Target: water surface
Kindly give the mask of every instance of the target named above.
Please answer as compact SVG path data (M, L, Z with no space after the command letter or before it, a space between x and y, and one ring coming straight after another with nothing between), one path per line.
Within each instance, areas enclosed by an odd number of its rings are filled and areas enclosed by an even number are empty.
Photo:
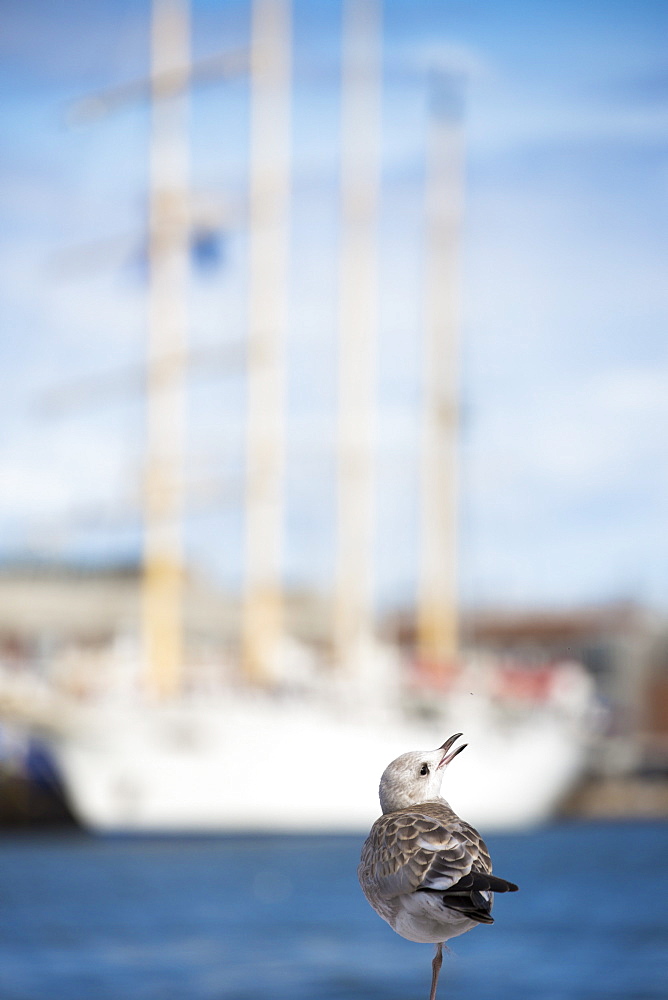
M362 838L337 836L95 839L79 833L10 836L0 840L0 1000L315 1000L427 1000L432 947L403 941L377 917L360 894L355 873ZM487 837L498 874L518 882L521 892L497 898L495 926L478 928L455 941L443 967L439 1000L664 1000L668 995L668 824L567 824L530 833Z

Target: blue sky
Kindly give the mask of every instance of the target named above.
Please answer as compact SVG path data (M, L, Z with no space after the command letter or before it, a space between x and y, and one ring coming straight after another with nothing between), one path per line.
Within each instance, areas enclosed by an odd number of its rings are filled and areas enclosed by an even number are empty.
M668 376L666 244L668 229L668 9L660 3L386 0L384 33L385 72L379 450L378 593L385 603L408 599L414 583L415 517L415 400L419 382L420 186L425 94L419 73L436 59L467 73L465 232L463 244L463 334L461 478L461 590L465 602L549 606L629 597L664 608L668 605ZM85 128L63 126L68 101L146 74L147 4L96 0L66 4L2 2L0 258L4 382L0 447L0 554L131 556L137 547L142 407L130 384L100 399L48 413L42 403L52 390L136 366L142 357L145 314L142 251L145 225L147 110L140 102ZM335 362L339 3L296 0L295 51L293 276L291 281L289 494L286 574L291 580L323 585L331 571L333 506L331 454L320 450L333 428ZM243 227L243 173L246 155L245 83L200 87L193 97L193 185L197 199L229 220L223 267L194 276L192 294L193 344L236 344L243 334L246 242ZM202 371L192 381L189 474L196 485L187 536L192 561L227 582L238 581L244 385L238 370L221 378ZM248 9L246 2L194 2L194 45L197 56L247 43ZM198 489L221 498L217 504L200 501Z

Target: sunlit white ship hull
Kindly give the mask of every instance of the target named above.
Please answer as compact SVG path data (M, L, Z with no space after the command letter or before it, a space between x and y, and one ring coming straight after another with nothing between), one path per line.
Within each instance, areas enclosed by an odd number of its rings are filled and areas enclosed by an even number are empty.
M440 719L429 723L410 722L385 714L352 717L331 707L274 702L268 698L237 697L220 702L182 704L177 707L83 707L70 717L67 729L51 740L72 809L85 826L98 831L364 831L378 814L377 790L380 773L390 760L408 749L435 748L454 732L463 731L469 747L446 772L443 793L460 814L485 830L517 828L541 822L551 815L582 769L586 742L583 721L551 707L537 708L519 717L500 717L492 705L466 705L463 698L455 699Z

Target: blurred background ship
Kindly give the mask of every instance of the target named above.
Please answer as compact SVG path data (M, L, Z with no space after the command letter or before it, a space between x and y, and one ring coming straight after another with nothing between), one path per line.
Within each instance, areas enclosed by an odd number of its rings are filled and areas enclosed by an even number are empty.
M664 772L668 733L665 624L628 605L546 613L461 612L458 594L459 280L463 178L463 74L444 59L407 69L424 101L424 132L409 224L422 235L416 390L407 393L415 430L412 452L394 461L396 487L413 497L415 600L378 610L376 525L381 496L379 372L386 363L379 330L385 312L379 270L383 87L380 2L350 0L344 6L341 80L338 233L328 267L337 271L336 295L321 304L336 325L334 433L309 427L309 455L295 457L288 402L291 380L305 363L289 340L292 231L300 192L291 159L293 24L289 0L254 0L249 48L193 62L186 0L154 0L150 77L79 102L69 116L80 127L148 94L151 111L148 266L148 349L143 383L147 426L141 494L143 556L137 563L70 563L44 558L6 564L0 576L2 754L10 786L38 787L56 802L61 790L77 821L94 830L363 830L374 819L377 779L387 761L407 749L434 746L461 730L471 746L448 776L448 795L459 812L486 829L524 826L551 817L586 774L590 785L570 807L588 811L662 811L666 802L646 781L636 800L628 777ZM191 482L187 401L197 375L222 368L241 370L245 388L244 486L232 490L244 546L242 581L236 594L189 566L185 525L195 515L193 497L217 497L215 484ZM189 185L191 91L207 79L247 83L248 156L241 215L199 203ZM290 462L313 468L315 494L328 481L336 500L332 568L327 585L300 588L285 582L285 526L290 517ZM191 272L203 262L215 262L235 226L247 251L245 337L240 343L191 344ZM114 382L104 378L53 390L48 406L92 405ZM16 810L30 815L32 798L18 794ZM206 546L223 545L212 533Z

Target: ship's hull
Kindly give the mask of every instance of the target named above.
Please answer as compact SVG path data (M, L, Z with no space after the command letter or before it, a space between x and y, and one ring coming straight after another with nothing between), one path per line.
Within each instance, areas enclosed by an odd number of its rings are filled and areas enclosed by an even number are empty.
M484 830L517 828L537 823L550 816L579 773L585 752L583 734L572 718L551 710L536 709L517 718L499 718L487 712L470 712L457 705L436 723L411 722L386 714L358 717L323 706L240 699L167 708L84 708L68 730L53 739L54 752L74 813L86 827L100 831L364 831L378 815L377 790L380 773L391 759L409 749L433 749L455 731L463 731L470 746L446 772L443 793L460 815Z

